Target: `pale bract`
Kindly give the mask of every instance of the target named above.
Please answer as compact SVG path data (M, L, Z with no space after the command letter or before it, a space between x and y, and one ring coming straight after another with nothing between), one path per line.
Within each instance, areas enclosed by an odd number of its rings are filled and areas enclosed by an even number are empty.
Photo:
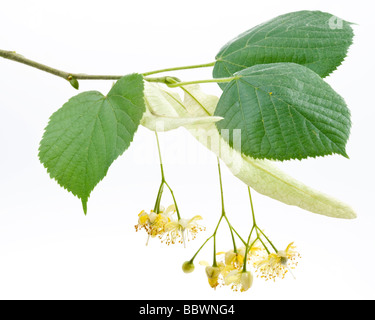
M256 191L269 197L289 205L297 206L305 210L330 217L346 219L352 219L356 217L354 210L348 205L330 196L305 185L285 173L277 167L273 161L252 158L244 155L229 146L222 136L230 132L222 132L220 135L214 123L206 122L204 123L186 123L185 126L196 139L219 157L224 162L234 175ZM165 116L179 116L183 118L194 118L209 117L213 115L219 98L213 95L206 94L201 90L199 85L188 85L180 88L184 91L184 97L183 104L180 99L175 103L163 104L162 108ZM176 100L177 97L175 93L162 89L158 89L163 91L161 94L166 94ZM145 96L147 102L149 99L150 90L145 89Z
M184 109L183 103L179 95L174 92L164 90L161 86L145 81L144 97L145 99L146 110L140 123L145 127L153 131L163 132L164 131L169 131L185 125L195 125L207 123L213 123L222 119L222 117L214 116L203 116L195 117L187 113L186 117L180 116L176 110Z

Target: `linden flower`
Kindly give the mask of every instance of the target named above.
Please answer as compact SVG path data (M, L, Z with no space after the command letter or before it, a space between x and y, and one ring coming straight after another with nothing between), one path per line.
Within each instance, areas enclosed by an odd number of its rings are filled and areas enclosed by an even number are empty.
M198 225L197 221L202 220L201 216L197 215L190 219L180 219L177 221L171 221L165 226L166 236L166 241L167 245L177 243L175 242L183 243L186 248L186 241L195 240L196 236L199 231L203 231L205 229Z
M224 261L223 266L224 266L221 271L221 276L225 279L228 274L234 270L240 270L242 267L244 259L245 252L245 248L241 248L237 250L237 253L234 252L234 250L230 250L226 252L220 252L216 254L219 255L224 254Z
M221 252L217 254L225 254L225 259L224 257L225 264L226 266L230 266L234 267L231 269L238 269L238 270L242 269L243 264L246 251L246 247L241 247L237 249L237 253L235 253L233 249L226 252ZM264 249L260 247L259 247L255 244L254 244L249 251L247 257L248 262L252 256L258 256L260 251Z
M260 243L259 240L255 241L248 253L248 258L250 261L250 258L258 258L261 256L263 256L266 251L261 243ZM251 243L254 241L250 241Z
M205 270L206 274L209 284L212 288L216 289L217 286L219 286L220 282L219 283L221 273L225 266L224 265L221 261L216 267L212 266L206 266Z
M283 279L288 271L292 271L289 269L294 269L297 265L296 258L300 257L299 253L295 252L295 247L292 241L285 250L281 250L276 253L269 254L266 258L262 260L255 265L261 274L261 278L268 280L272 279L275 281L276 278L281 278Z
M205 270L209 285L213 288L216 289L216 287L223 283L223 271L226 267L223 262L219 262L216 266L212 266L206 261L200 261L199 264L206 267Z
M149 214L143 210L138 214L138 223L135 227L136 231L144 229L148 235L148 239L146 245L148 244L149 237L155 237L159 235L160 239L165 232L165 228L167 224L171 221L172 217L171 215L175 212L175 206L171 205L164 211L163 207L160 208L160 213L155 213L152 209Z
M248 290L252 285L253 281L253 277L252 272L248 271L232 270L225 278L225 283L226 285L230 285L233 290L235 291L239 291L243 292Z
M234 250L230 250L226 252L225 253L225 264L227 265L231 265L235 268L241 268L242 264L243 265L245 253L245 247L242 247L237 250L237 253L234 252Z

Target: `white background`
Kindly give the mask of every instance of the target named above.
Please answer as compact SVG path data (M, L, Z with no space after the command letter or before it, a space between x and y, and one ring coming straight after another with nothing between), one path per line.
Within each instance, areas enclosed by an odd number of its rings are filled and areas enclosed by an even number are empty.
M96 74L126 74L176 66L211 62L222 45L245 30L281 14L305 9L325 11L355 23L355 40L343 65L326 80L343 96L352 112L352 131L347 147L350 160L337 156L280 163L281 167L303 182L347 202L357 210L358 219L350 221L337 220L313 214L298 208L288 206L253 192L254 202L259 224L280 249L294 240L303 258L295 271L296 281L291 277L275 283L256 279L252 289L242 294L234 293L228 288L210 289L199 261L212 259L212 242L197 257L196 271L188 275L181 272L181 263L190 258L212 231L220 214L220 202L216 158L201 146L185 131L181 129L160 135L168 182L173 187L183 216L203 215L207 230L185 249L181 246L168 247L156 240L145 246L146 234L134 232L138 212L153 207L160 179L154 135L145 128L140 128L130 149L112 165L107 176L92 193L87 217L82 213L80 201L51 180L37 158L39 142L50 115L77 92L64 80L30 67L0 58L0 299L330 299L370 299L374 298L374 185L374 127L375 109L373 104L374 44L374 21L372 1L159 1L2 1L0 13L0 49L16 51L29 58L66 71ZM250 211L246 187L223 166L223 174L227 215L245 238L250 228ZM80 81L80 91L97 90L106 93L112 85L111 81ZM186 80L211 78L211 69L168 73ZM218 251L230 250L231 244L227 226L223 224L219 236ZM216 85L203 85L207 92L221 94ZM164 205L171 204L170 197L165 197Z

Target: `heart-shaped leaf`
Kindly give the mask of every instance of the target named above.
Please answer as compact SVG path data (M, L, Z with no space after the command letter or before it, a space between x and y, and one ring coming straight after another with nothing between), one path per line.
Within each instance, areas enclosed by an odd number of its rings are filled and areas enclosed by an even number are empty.
M349 47L352 43L353 33L350 23L328 13L317 11L300 11L282 15L255 27L241 34L226 44L217 55L213 74L215 78L231 77L235 72L257 64L284 62L291 62L303 65L314 71L322 77L327 76L338 67L346 56ZM221 88L225 87L226 83L220 83Z
M298 159L327 155L337 153L347 157L345 147L350 131L350 113L343 99L323 80L315 73L304 66L292 63L278 63L272 64L258 65L245 69L235 74L237 79L230 82L224 90L215 111L215 115L224 117L217 124L218 130L228 129L231 133L238 129L236 136L241 138L240 143L234 142L232 137L226 139L232 147L239 148L241 152L254 158L279 160Z
M51 177L55 179L60 185L81 199L85 215L87 211L87 202L91 192L98 183L106 176L108 169L115 159L123 153L129 146L137 129L145 109L143 93L143 77L138 74L132 74L124 77L117 81L106 97L99 92L95 91L84 92L73 97L56 112L51 117L40 145L39 159L47 169Z

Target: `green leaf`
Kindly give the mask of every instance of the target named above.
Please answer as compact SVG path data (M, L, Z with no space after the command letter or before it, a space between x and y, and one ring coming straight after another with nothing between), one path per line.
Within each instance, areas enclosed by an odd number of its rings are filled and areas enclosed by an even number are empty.
M85 215L87 211L87 202L91 192L98 183L106 176L108 169L115 159L123 153L129 146L138 127L145 109L143 93L143 77L138 74L132 74L124 77L117 81L106 97L99 92L95 91L84 92L73 97L56 112L51 117L40 145L39 154L40 161L47 169L51 177L55 179L60 185L81 199Z
M224 117L216 124L219 130L227 129L236 137L226 137L226 141L233 147L237 149L241 148L241 152L253 158L283 160L322 156L336 153L347 157L345 147L350 131L350 113L343 99L325 82L315 73L304 66L292 63L277 63L273 64L258 65L245 69L235 74L238 78L230 82L223 92L215 111L215 115ZM240 143L236 141L240 138ZM232 131L237 129L241 131Z
M254 65L281 62L291 62L303 65L314 71L322 77L327 76L339 66L347 55L348 48L352 44L353 32L350 23L336 17L331 14L318 11L300 11L282 15L255 27L243 33L225 45L216 56L216 63L213 72L214 78L230 77L236 72ZM225 87L226 83L220 83L221 88Z

